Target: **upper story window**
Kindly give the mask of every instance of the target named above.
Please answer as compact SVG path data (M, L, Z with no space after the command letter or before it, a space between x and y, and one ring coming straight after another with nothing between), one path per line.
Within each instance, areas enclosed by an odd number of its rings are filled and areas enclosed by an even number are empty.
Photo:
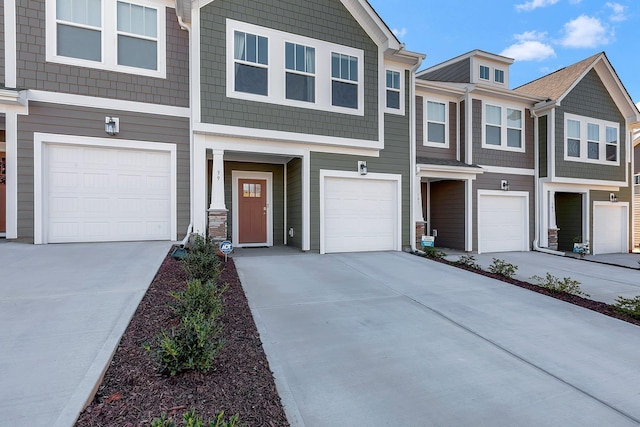
M287 42L285 45L286 67L286 98L291 99L308 102L315 102L315 49L307 46Z
M446 118L448 111L448 103L431 100L427 100L426 103L425 132L424 130L425 138L424 145L441 148L449 148L449 143Z
M364 51L349 47L284 32L238 21L227 19L226 38L227 56L226 79L227 97L261 102L356 115L364 115Z
M619 125L616 123L569 114L565 114L565 160L619 165Z
M482 144L483 148L489 148L516 151L525 151L523 140L523 118L524 114L522 109L499 106L488 104L484 104L485 109L484 120L484 136Z
M491 79L490 78L490 68L486 66L480 65L480 79L487 80Z
M504 71L499 69L495 69L494 72L494 78L495 82L500 83L504 83L504 79L505 75Z
M157 77L165 77L166 73L165 9L148 0L142 0L133 2L110 0L54 0L47 2L46 51L47 61L100 69Z
M398 71L388 70L386 72L386 107L392 109L400 109L400 74Z
M267 96L268 94L268 41L266 37L259 36L252 34L239 31L234 31L234 65L235 91Z

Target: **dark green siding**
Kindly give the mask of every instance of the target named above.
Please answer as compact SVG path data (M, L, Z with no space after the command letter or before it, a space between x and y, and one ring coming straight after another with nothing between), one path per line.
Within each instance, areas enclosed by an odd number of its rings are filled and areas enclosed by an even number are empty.
M581 179L593 179L615 181L625 181L625 169L624 160L626 156L626 139L625 120L595 70L591 70L565 98L556 115L556 141L555 150L556 176ZM620 166L577 162L564 160L564 113L570 113L582 116L619 123L620 137L619 145L620 149L619 154Z
M290 161L287 165L287 189L286 193L287 201L286 207L287 217L287 229L293 228L294 232L294 237L287 237L287 244L295 247L302 248L302 239L303 235L302 224L302 182L303 178L302 173L302 160L297 158Z
M378 140L378 48L338 0L294 1L265 0L257 2L253 0L217 0L201 8L201 92L202 122L207 123L279 131L370 140ZM364 81L365 116L359 116L235 99L226 97L226 18L359 49L364 51L365 70ZM279 78L272 75L268 78Z
M273 172L272 182L273 188L272 200L273 206L273 241L274 245L284 245L284 169L283 165L279 165L252 163L225 162L224 166L225 180L225 203L228 210L228 234L231 235L233 229L232 178L232 171Z
M538 170L540 178L546 178L548 175L548 156L547 152L548 132L548 116L545 115L539 118L538 125L539 153L539 170Z

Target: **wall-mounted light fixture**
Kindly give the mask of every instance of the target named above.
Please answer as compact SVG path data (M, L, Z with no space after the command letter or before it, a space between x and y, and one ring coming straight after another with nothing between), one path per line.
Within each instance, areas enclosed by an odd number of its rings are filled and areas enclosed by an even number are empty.
M118 134L119 132L119 118L115 117L105 117L105 132L110 135L113 136Z
M610 193L610 202L614 202L612 203L618 202L618 199L616 194L614 193Z
M367 162L365 161L358 161L358 171L360 175L365 175L368 173Z
M507 180L501 180L501 183L500 188L504 191L509 191L509 184Z

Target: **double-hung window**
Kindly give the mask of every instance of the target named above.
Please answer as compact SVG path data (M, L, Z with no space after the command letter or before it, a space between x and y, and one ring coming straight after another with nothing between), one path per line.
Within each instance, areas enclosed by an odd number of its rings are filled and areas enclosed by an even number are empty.
M619 165L619 126L617 123L565 113L565 160Z
M358 109L358 58L356 57L340 53L333 52L331 57L332 75L332 83L331 88L332 92L332 105L341 107Z
M244 92L259 95L268 95L268 38L257 35L239 31L234 31L234 56L235 90L239 92Z
M504 76L504 71L499 69L495 69L494 72L494 81L497 83L504 83L504 79L505 75Z
M308 102L315 102L315 49L304 45L287 42L285 43L286 81L286 98L289 99Z
M425 141L424 145L443 148L448 148L447 125L446 120L448 107L446 102L442 102L427 100L426 102Z
M491 79L490 78L490 69L488 66L480 65L480 79L487 80Z
M484 138L482 144L483 148L488 148L501 149L515 151L524 151L523 134L523 109L485 104L484 125Z
M392 109L400 109L400 74L398 71L388 70L386 72L386 107Z
M46 47L46 57L48 61L92 68L158 77L165 77L166 71L165 8L149 0L124 1L114 0L53 0L47 2Z

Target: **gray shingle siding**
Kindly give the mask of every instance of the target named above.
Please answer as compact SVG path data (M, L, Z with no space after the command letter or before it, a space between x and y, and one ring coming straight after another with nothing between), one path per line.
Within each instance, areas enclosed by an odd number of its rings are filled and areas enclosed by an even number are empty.
M547 153L548 133L548 116L547 115L539 117L538 123L539 157L539 178L546 178L548 175L548 157Z
M166 56L166 78L157 78L46 62L45 1L19 0L16 2L17 24L17 87L22 88L125 100L183 107L189 107L189 32L180 29L174 9L166 7Z
M33 156L34 132L52 133L104 138L104 117L109 111L94 109L32 102L29 106L29 116L18 116L18 238L32 239L34 235L34 161ZM118 135L110 138L117 139L148 141L175 144L177 149L177 232L180 239L184 234L190 221L189 126L189 118L175 118L137 113L118 112L120 120L121 131Z
M427 73L419 78L432 81L467 83L471 81L470 57L461 61L441 68L437 70Z
M625 167L624 163L627 132L625 130L625 120L595 70L591 70L563 100L556 113L555 150L556 176L581 179L592 179L612 181L625 181ZM620 136L619 147L619 154L620 166L577 162L564 160L564 113L569 113L587 117L619 123Z
M201 91L202 105L201 118L204 123L328 136L378 140L378 48L338 0L322 0L311 2L299 0L286 2L277 0L256 1L250 0L217 0L201 8ZM364 116L351 115L236 99L226 97L226 18L249 23L363 50L365 66L364 86Z

